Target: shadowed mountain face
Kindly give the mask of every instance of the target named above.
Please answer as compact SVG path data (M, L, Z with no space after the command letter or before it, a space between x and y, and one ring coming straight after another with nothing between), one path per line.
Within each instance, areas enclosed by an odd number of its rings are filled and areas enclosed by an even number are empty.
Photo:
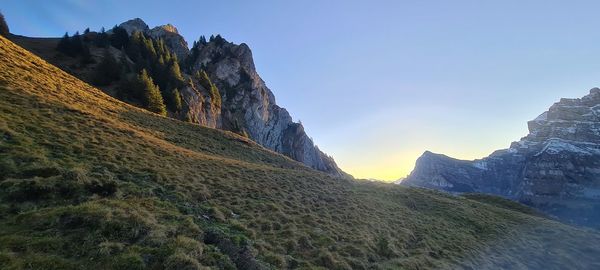
M594 87L589 94L579 99L562 99L534 120L528 122L529 134L519 141L512 144L509 149L499 150L484 159L471 161L458 160L442 155L426 152L418 159L415 169L401 184L424 187L454 192L478 192L498 195L525 203L565 221L600 228L600 89Z
M181 65L184 79L187 83L179 89L183 103L181 112L169 112L169 116L209 127L222 129L244 134L264 147L283 154L312 168L336 176L351 178L351 176L342 171L331 157L319 150L312 140L305 132L301 123L295 123L287 110L277 105L273 94L258 74L255 68L251 50L246 44L233 44L218 36L207 41L196 42L190 51L187 43L174 26L169 24L150 28L143 20L136 18L118 25L130 35L137 31L155 40L162 40L168 49L175 54ZM87 67L79 67L69 61L60 61L60 55L54 50L56 43L22 37L14 37L13 40L33 52L44 51L38 55L76 76L87 81L94 69L90 63ZM212 82L217 86L220 97L216 99L214 94L193 76L200 70L205 70ZM92 48L92 55L99 63L103 56L101 50ZM118 48L111 47L110 50L116 58L128 58L119 52ZM109 93L116 87L111 85L101 88Z

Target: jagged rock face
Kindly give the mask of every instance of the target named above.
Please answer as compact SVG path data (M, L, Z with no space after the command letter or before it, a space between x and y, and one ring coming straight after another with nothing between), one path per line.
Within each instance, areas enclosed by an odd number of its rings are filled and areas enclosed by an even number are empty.
M436 189L454 192L483 192L502 196L528 204L566 221L600 228L600 89L594 87L589 94L580 99L562 99L541 115L528 123L529 134L517 142L512 143L509 149L499 150L484 159L471 161L457 160L442 155L426 152L419 158L413 171L402 184Z
M151 29L149 27L144 21L139 18L137 18L124 22L118 26L126 30L129 35L136 31L142 32L156 39L162 39L165 43L177 56L179 60L183 60L188 56L189 52L188 44L182 36L178 32L177 28L170 24L155 27Z
M213 128L221 128L221 107L213 102L211 100L210 94L208 90L203 88L197 81L192 80L192 85L188 85L180 90L183 102L183 115L182 119L205 126Z
M171 24L166 24L168 25L158 26L148 31L148 34L152 37L158 39L162 39L169 48L177 55L178 59L184 60L189 54L189 50L188 45L184 38L179 34L177 29Z
M130 36L133 32L138 31L146 33L150 30L148 26L142 19L138 18L135 18L120 24L119 27L120 27L127 31L127 32Z
M192 85L180 90L184 104L182 113L184 118L205 126L234 131L243 131L252 139L265 147L285 155L305 164L310 167L336 176L351 177L338 168L334 160L319 150L305 133L302 125L294 122L286 109L277 106L274 95L257 73L255 68L251 50L245 43L238 45L226 41L220 37L199 45L197 54L191 55L187 44L174 26L170 25L159 26L151 29L140 19L133 19L120 25L130 34L136 31L141 31L155 38L160 38L164 40L166 45L177 55L180 62L194 62L188 72L192 74L201 69L205 70L219 89L223 101L220 106L211 101L211 97L208 90L204 88L188 74L184 74L187 80L192 80Z
M237 45L219 39L198 46L198 53L193 65L194 70L205 69L209 74L213 82L218 86L223 102L221 113L222 128L230 130L243 130L254 140L258 143L277 152L282 153L315 169L339 176L349 176L339 169L332 158L320 151L306 134L301 124L294 123L289 113L283 108L277 106L274 95L257 73L254 64L251 51L246 44Z

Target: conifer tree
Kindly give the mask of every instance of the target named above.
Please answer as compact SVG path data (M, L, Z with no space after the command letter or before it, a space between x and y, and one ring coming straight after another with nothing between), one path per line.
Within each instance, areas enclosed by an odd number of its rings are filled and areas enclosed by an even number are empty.
M81 61L82 65L86 65L95 62L91 54L91 52L88 44L87 43L83 43L82 45L81 56Z
M129 60L128 61L127 55L124 48L121 48L120 54L119 57L119 63L118 63L121 68L120 71L122 75L130 73L132 71Z
M184 81L177 59L176 55L175 57L171 58L168 69L168 83L175 86L176 87L178 87L182 85Z
M106 32L104 27L102 27L96 38L95 42L96 46L104 48L106 48L110 43L108 35Z
M65 33L65 34L60 40L57 45L57 50L67 55L70 49L70 38L67 31L66 33Z
M120 70L119 65L110 52L109 49L105 49L102 61L98 65L96 68L94 77L92 82L96 85L103 86L107 85L116 80L119 80L120 76Z
M144 100L144 104L146 108L150 111L166 116L166 109L163 98L159 89L154 83L152 79L144 68L138 77L139 89L141 92Z
M211 81L208 75L204 70L200 70L195 75L201 86L207 90L208 90L212 100L213 104L218 105L216 106L221 106L221 102L222 102L220 93L217 87Z
M7 37L9 34L10 33L8 25L3 14L1 12L0 14L0 35Z
M221 45L225 43L227 41L219 34L217 34L214 39L214 41L217 45Z
M70 38L69 43L70 47L69 52L71 53L67 53L71 56L76 56L82 53L83 51L83 43L80 35L78 31Z
M126 47L129 41L129 36L126 30L121 27L119 27L115 25L112 30L112 34L110 36L110 42L112 46L118 49L121 49L122 47Z
M177 112L181 111L182 107L182 98L180 93L178 89L176 88L174 88L171 92L171 105L172 103L171 110Z

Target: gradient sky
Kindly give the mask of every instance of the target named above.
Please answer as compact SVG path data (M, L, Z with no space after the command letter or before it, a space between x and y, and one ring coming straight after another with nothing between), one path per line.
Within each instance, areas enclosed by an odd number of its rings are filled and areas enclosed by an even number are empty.
M309 134L323 151L333 156L341 168L357 177L391 180L408 175L421 152L428 150L463 159L482 158L496 149L506 148L527 133L526 121L533 119L561 97L579 97L587 94L590 88L600 85L600 1L515 1L509 0L487 1L241 1L57 1L3 0L0 6L13 33L31 36L59 36L89 27L95 31L103 26L109 27L135 17L143 18L151 27L168 23L175 25L190 44L200 36L219 33L228 40L237 43L245 42L251 47L259 74L275 94L278 104L288 109L295 120L301 120Z

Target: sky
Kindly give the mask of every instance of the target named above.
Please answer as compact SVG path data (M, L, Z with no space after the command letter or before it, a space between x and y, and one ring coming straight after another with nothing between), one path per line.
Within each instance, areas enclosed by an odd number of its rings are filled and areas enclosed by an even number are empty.
M333 157L342 169L358 178L370 178L390 181L409 175L417 158L426 150L462 159L475 159L485 157L495 150L505 148L527 134L527 121L533 119L562 97L581 97L600 84L600 1L509 0L495 1L434 1L347 1L338 0L276 1L148 1L2 0L0 7L13 33L29 36L55 37L78 30L108 28L132 18L140 17L151 27L169 23L174 24L190 44L202 35L220 34L229 41L248 44L252 50L257 70L275 96L279 105L288 109L295 121L301 120L308 134L322 150Z

